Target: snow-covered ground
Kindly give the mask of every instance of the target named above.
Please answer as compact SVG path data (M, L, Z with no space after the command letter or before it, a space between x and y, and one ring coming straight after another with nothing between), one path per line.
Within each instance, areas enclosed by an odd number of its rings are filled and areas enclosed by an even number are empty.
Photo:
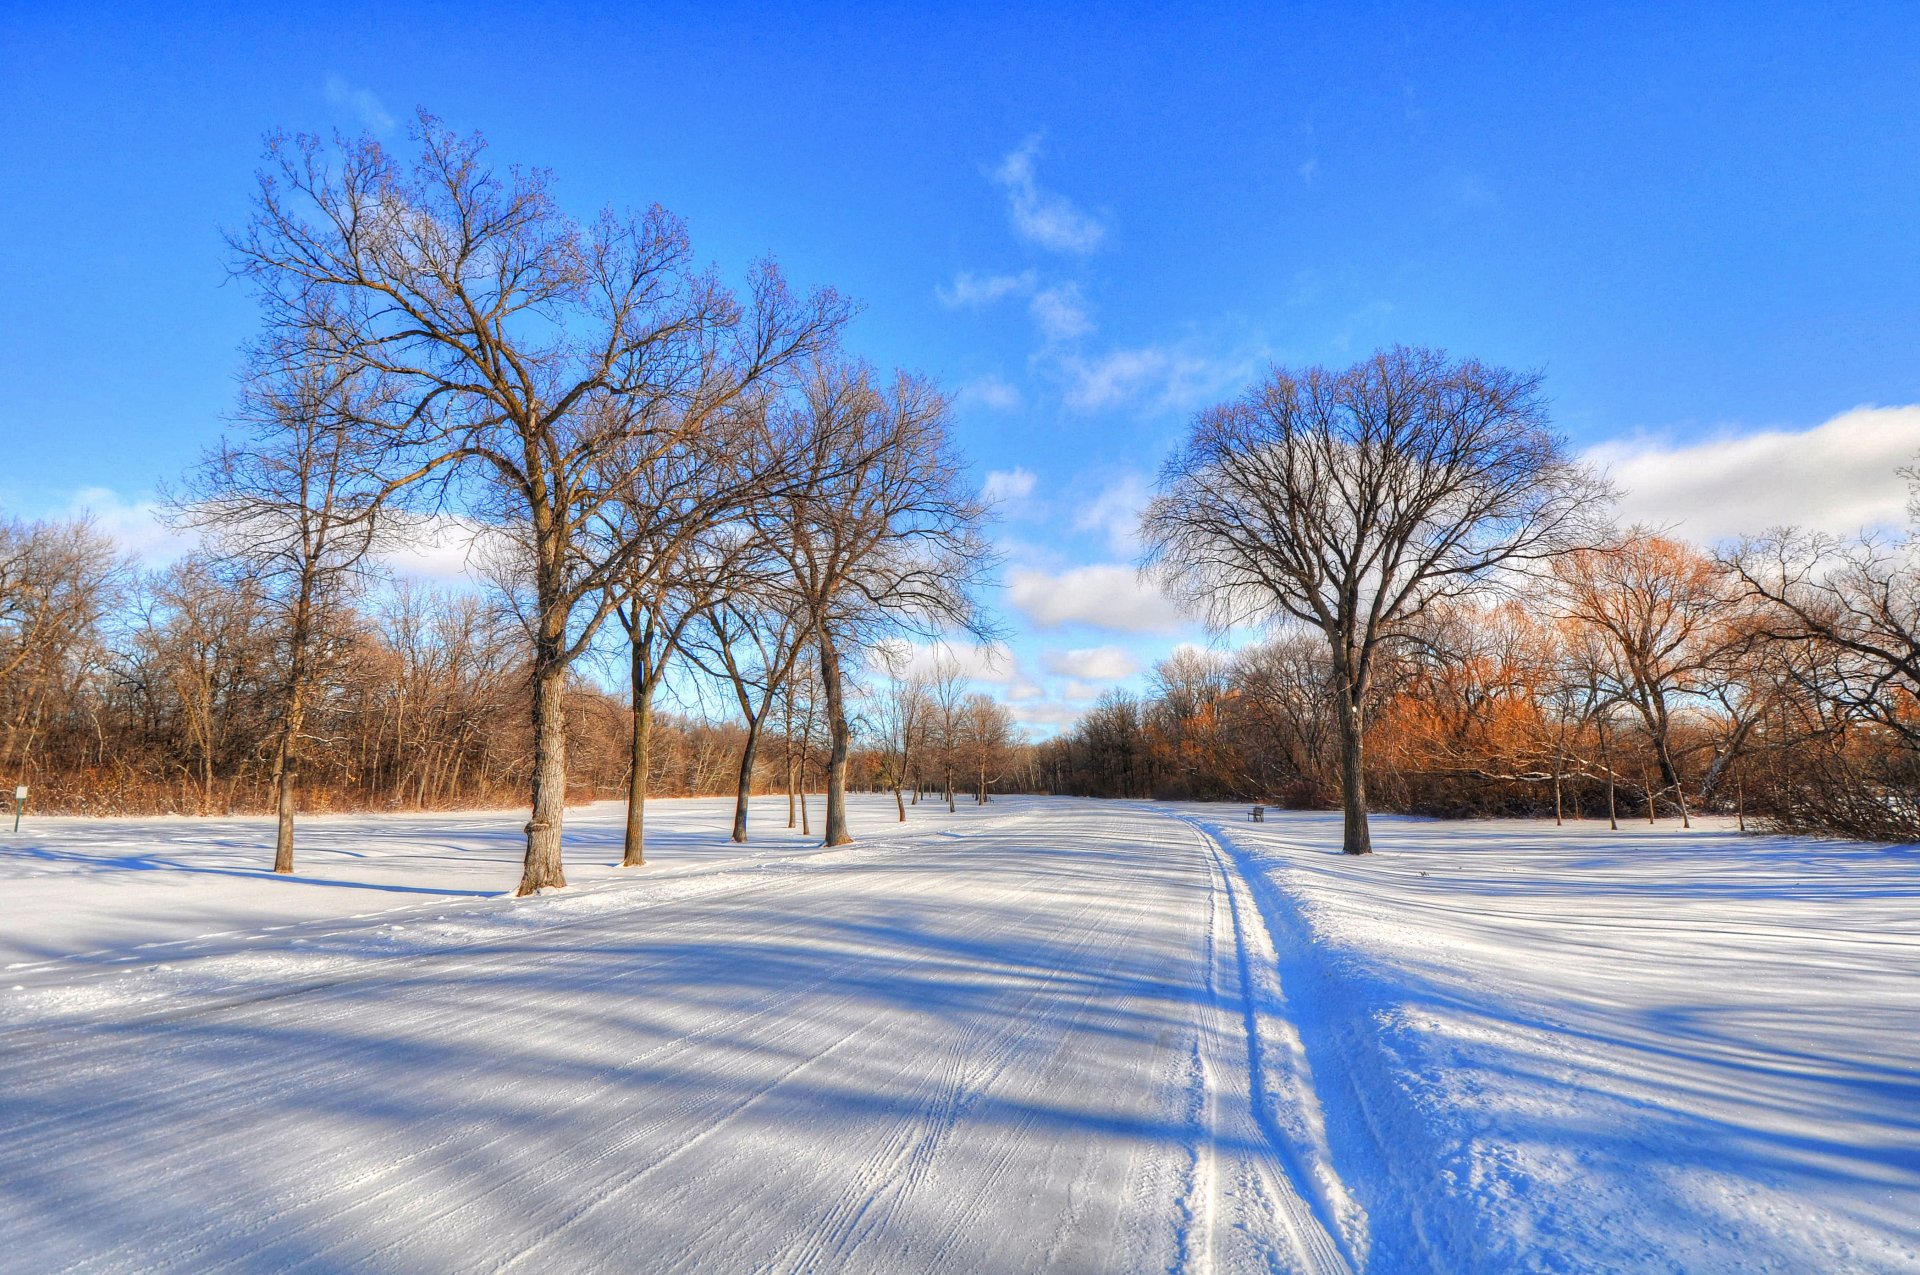
M0 850L0 1270L829 1270L1920 1271L1920 853L1643 827L1378 820L1373 859L1337 856L1337 818L1295 814L1248 826L1237 808L1007 799L983 809L922 806L899 826L887 800L860 798L854 847L825 851L785 827L782 802L758 807L753 845L726 843L727 802L656 802L648 812L653 867L618 870L619 806L569 816L570 891L514 902L516 813L314 819L303 823L299 875L271 877L267 820L33 821Z

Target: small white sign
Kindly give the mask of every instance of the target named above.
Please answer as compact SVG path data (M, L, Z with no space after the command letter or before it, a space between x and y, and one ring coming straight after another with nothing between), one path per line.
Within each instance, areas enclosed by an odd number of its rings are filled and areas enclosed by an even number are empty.
M15 797L17 801L25 801L29 795L29 788L25 785L16 786Z

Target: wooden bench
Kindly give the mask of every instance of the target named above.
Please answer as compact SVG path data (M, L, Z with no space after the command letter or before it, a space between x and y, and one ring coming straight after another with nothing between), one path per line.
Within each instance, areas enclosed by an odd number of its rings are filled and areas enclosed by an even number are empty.
M1256 804L1249 810L1249 822L1263 823L1266 809L1263 805Z

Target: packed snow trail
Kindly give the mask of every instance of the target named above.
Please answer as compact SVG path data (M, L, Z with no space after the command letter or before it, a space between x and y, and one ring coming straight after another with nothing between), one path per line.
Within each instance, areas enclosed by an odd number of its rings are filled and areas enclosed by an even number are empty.
M0 1266L23 1270L245 1270L288 1269L770 1271L1341 1271L1365 1251L1365 1223L1332 1166L1304 1057L1286 1028L1264 925L1218 843L1176 820L1125 807L1004 802L840 850L755 860L529 901L441 908L421 935L384 945L369 926L280 930L269 952L220 944L165 975L140 969L116 1003L118 982L28 990L62 1010L0 1034Z

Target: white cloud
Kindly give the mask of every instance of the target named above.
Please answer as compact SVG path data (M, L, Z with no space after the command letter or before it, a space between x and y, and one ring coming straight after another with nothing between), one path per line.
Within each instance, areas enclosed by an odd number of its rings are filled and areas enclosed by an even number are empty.
M1094 681L1118 681L1140 672L1141 664L1131 653L1120 647L1110 646L1046 651L1042 657L1043 668L1050 674Z
M1010 602L1037 628L1053 628L1076 623L1120 632L1175 633L1189 626L1174 604L1142 581L1132 567L1118 565L1089 565L1054 574L1030 569L1016 569L1009 573Z
M991 410L1009 410L1020 405L1022 398L1019 388L994 374L987 374L963 385L956 396L961 403L977 403Z
M1105 226L1061 195L1041 188L1034 173L1040 138L1029 138L1021 147L1007 155L993 174L994 180L1007 191L1010 216L1017 234L1029 241L1053 251L1083 254L1094 251L1105 236Z
M997 642L981 645L958 645L942 641L920 643L901 638L888 638L878 643L867 659L870 667L900 675L933 676L943 661L949 661L969 681L1016 689L1031 683L1020 668L1018 659L1006 642Z
M1139 474L1128 474L1111 483L1076 513L1074 523L1076 530L1101 532L1113 553L1131 556L1138 553L1140 545L1138 536L1140 515L1150 501L1152 494L1148 481Z
M1049 702L1027 702L1009 705L1010 714L1017 723L1055 729L1073 724L1081 717L1082 710L1071 705Z
M1604 444L1589 451L1586 458L1605 468L1624 493L1620 510L1625 520L1675 528L1692 539L1709 542L1786 525L1841 534L1905 522L1907 482L1896 472L1920 454L1920 405L1887 408L1861 407L1802 431L1775 430L1681 446L1643 441Z
M380 565L397 575L414 581L442 585L471 582L492 563L513 561L512 543L497 530L447 513L416 518L394 536L394 546L377 555Z
M1011 470L995 470L988 473L982 488L982 497L991 504L1022 499L1032 495L1037 478L1031 471L1017 466Z
M396 121L373 92L369 89L353 86L338 73L327 75L325 86L326 98L332 106L353 112L365 127L375 132L385 133L393 128Z
M121 552L147 568L163 567L193 551L199 544L199 538L193 533L172 530L160 519L158 503L150 499L128 502L104 487L89 487L76 492L61 515L66 518L89 518L98 530L108 536Z
M936 296L942 304L950 308L979 308L1015 295L1025 295L1033 291L1037 282L1034 272L1027 271L1017 275L998 275L978 276L970 272L963 271L956 275L952 284L944 287L935 287Z
M1135 402L1157 410L1192 410L1218 398L1249 375L1256 361L1249 357L1219 359L1168 346L1150 346L1112 351L1094 358L1062 357L1057 364L1067 379L1065 402L1075 410L1092 411Z
M1296 171L1301 180L1308 185L1314 184L1319 168L1317 158L1311 157L1299 165Z
M1090 333L1094 326L1087 312L1077 284L1067 282L1035 292L1029 303L1030 313L1045 339L1051 342L1067 341Z

